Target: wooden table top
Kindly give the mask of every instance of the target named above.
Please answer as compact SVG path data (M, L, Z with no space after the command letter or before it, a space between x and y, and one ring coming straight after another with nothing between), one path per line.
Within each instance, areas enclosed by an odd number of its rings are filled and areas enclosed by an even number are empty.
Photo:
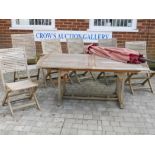
M104 58L92 55L84 54L49 54L47 55L42 56L36 65L42 68L50 68L68 70L85 70L100 71L119 72L136 72L145 71L149 71L149 68L144 64L127 64L120 62Z

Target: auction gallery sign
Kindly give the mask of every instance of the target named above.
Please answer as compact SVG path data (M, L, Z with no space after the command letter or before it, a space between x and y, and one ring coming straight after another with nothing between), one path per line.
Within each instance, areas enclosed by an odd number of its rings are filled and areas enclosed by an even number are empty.
M92 31L75 31L61 30L58 30L54 31L34 31L34 35L35 41L49 40L54 39L60 39L61 42L66 42L66 39L69 38L79 38L83 39L84 42L97 42L99 38L100 39L108 39L112 38L112 32L100 32L96 31L98 32Z

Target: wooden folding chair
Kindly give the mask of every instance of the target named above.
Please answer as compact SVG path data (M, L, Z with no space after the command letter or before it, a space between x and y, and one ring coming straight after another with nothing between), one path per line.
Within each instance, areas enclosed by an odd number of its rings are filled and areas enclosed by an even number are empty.
M153 94L153 90L152 85L150 80L153 76L155 73L155 72L150 70L149 72L141 72L137 74L133 73L128 73L128 76L125 82L127 84L128 84L132 93L133 94L134 94L134 90L141 89L150 89ZM125 48L131 49L137 51L141 54L143 54L145 58L147 58L146 47L146 41L134 41L130 42L126 42L125 44ZM145 63L143 64L149 68L148 64L147 63L146 61ZM147 86L145 85L148 84ZM133 82L134 80L134 84Z
M109 39L99 39L98 42L98 46L109 47L117 47L117 39L116 38L113 38ZM108 74L109 73L102 72L101 71L97 77L97 79L100 79L102 76L105 80L107 84L107 80L106 77L108 77ZM111 75L111 73L109 76L113 76L115 75Z
M27 63L27 59L26 54L24 49L20 48L10 48L8 49L0 49L0 65L1 77L5 93L2 103L3 107L6 103L9 107L12 115L13 115L15 110L23 108L30 106L36 105L39 110L40 110L40 108L36 95L36 91L38 86L39 85L31 81L28 69ZM15 71L18 78L19 79L15 82L10 81L11 73L14 73ZM23 79L21 80L19 76L21 75L20 72L24 72L22 71L26 72L27 79ZM6 78L6 74L10 76ZM25 100L25 104L20 103L23 102L24 102ZM8 80L9 78L9 82ZM14 106L13 104L14 102Z
M49 54L52 53L58 53L58 54L62 53L62 50L60 40L56 39L54 39L50 40L42 41L42 47L43 55ZM54 81L51 79L56 77L52 76L52 74L54 75L58 73L57 70L50 69L46 69L47 71L46 75L42 75L44 76L45 87L47 85L46 81L48 77L50 77L48 78L52 81L51 82L55 88L55 86ZM70 77L69 78L68 72L63 72L62 75L63 77L66 73L66 75L70 81L71 83L72 81Z
M67 43L68 53L71 54L85 54L84 49L84 44L82 39L78 38L69 38L71 39L67 39ZM78 71L79 72L74 71L72 72L71 72L70 76L73 76L73 74L76 78L78 82L79 83L80 83L80 79L89 78L93 78L95 81L95 78L93 74L91 73L93 72L89 72L90 73L91 76L88 77L87 75L87 77L85 76L88 72L84 72L84 74L82 71L82 73Z
M22 48L20 47L24 48L27 56L28 69L30 72L30 76L31 78L36 77L38 81L39 77L40 68L39 70L36 65L39 58L36 53L36 47L34 39L34 35L32 33L30 34L11 34L12 42L12 47L15 48ZM15 76L15 80L17 79L16 75L13 76ZM24 74L23 77L20 78L25 78ZM38 72L34 74L33 72Z

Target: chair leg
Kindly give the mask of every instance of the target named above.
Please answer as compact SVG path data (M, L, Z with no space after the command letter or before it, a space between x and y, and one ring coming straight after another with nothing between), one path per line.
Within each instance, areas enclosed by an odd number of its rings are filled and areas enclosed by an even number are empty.
M76 73L73 71L72 70L69 74L70 77L74 74Z
M40 70L41 69L38 69L37 78L37 80L39 80Z
M12 116L14 116L14 114L11 104L11 103L8 99L8 105Z
M101 75L105 73L104 72L100 72L100 73L97 77L97 79L100 79Z
M155 74L155 73L152 73L150 76L150 80ZM144 84L146 83L148 79L146 79L142 84L142 85L146 85Z
M100 72L100 73L97 77L97 79L100 79L102 74L103 74L103 77L106 85L108 85L107 78L106 80L105 72Z
M130 74L128 72L127 74L127 78L125 79L125 83L126 85L128 81L129 83L129 78Z
M100 72L100 73L97 77L97 79L100 79L102 74L103 74L103 77L106 85L108 85L107 78L106 80L105 72Z
M125 83L129 82L129 79L135 74L131 73L127 73L127 77L125 81Z
M53 87L55 88L56 87L54 82L51 76L51 73L52 69L48 69L47 72L47 76L46 74L45 81L49 76L50 82L51 82Z
M81 75L85 76L88 72L89 71L86 71Z
M14 83L16 80L16 72L14 72Z
M30 101L31 100L33 96L33 90L34 92L33 88L29 88L28 90L29 96Z
M75 70L75 76L79 84L81 83L79 78Z
M134 74L130 73L131 74L127 73L127 77L125 81L125 84L127 84L127 82L128 82L130 90L132 94L133 96L134 94L134 92L132 87L131 78Z
M93 80L96 80L92 72L90 72L91 76L92 76Z
M53 86L54 88L55 86L55 85L53 81L50 76L51 74L52 73L48 70L46 75L45 75L43 70L42 70L44 82L45 87L47 87L47 82L46 81L49 76L49 78Z
M107 82L106 73L104 72L103 71L103 75L105 83L107 86L109 84L108 80Z
M69 74L67 74L67 78L68 78L71 84L73 84L73 82Z
M80 84L80 80L76 72L77 71L73 71L69 74L70 80L72 76L75 76L78 83ZM72 80L71 79L71 81L72 81Z
M36 103L38 109L41 110L40 107L40 106L35 93L37 89L38 88L32 88L30 90L29 88L30 98L31 101L34 97L34 100Z
M36 103L38 109L41 110L39 103L37 99L36 95L35 91L36 93L37 88L33 88L29 89L30 96L29 98L31 101L34 97L34 100Z
M132 86L131 79L129 77L129 81L128 79L129 83L129 85L132 95L134 95L134 92Z
M6 100L8 96L9 92L7 92L4 96L4 97L2 101L2 105L3 107L6 103Z
M153 90L152 85L150 80L150 76L148 72L147 74L148 79L148 83L152 93L153 93Z
M75 76L78 83L80 84L80 80L76 72L77 71L72 71L69 75L70 77Z
M33 96L35 101L38 109L41 110L39 103L36 96L36 95L34 91Z
M51 76L51 74L49 75L50 79L50 83L51 82L53 87L55 88L56 86Z

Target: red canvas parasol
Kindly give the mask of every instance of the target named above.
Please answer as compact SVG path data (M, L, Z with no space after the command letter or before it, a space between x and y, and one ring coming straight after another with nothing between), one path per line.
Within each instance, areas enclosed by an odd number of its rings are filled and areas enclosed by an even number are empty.
M92 44L88 46L86 50L86 53L91 54L95 54L101 57L107 58L122 62L126 63L130 63L137 64L143 63L145 62L145 58L137 51L132 50L124 48L109 47L105 47L97 46L93 44Z

